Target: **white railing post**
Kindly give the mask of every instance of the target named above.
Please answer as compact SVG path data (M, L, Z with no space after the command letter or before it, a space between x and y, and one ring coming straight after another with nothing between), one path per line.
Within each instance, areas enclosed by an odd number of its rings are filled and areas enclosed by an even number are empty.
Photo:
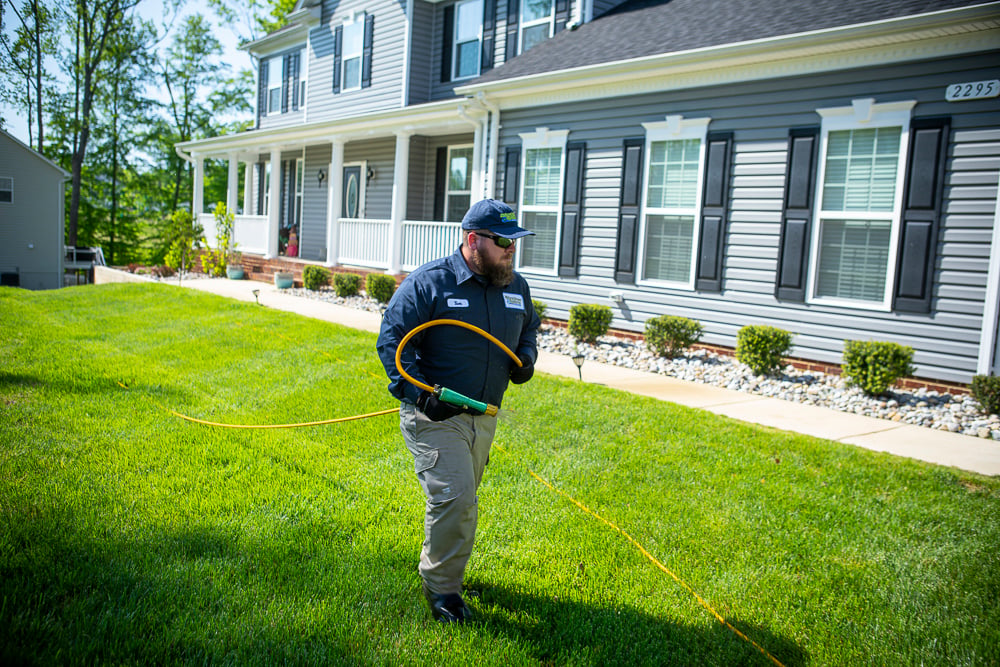
M273 258L278 256L278 236L280 221L281 189L281 153L280 148L272 148L270 154L269 209L267 213L268 217L268 233L266 258Z
M343 179L344 143L341 139L333 138L332 143L331 159L328 169L328 176L326 180L328 185L327 226L327 266L334 266L339 263L340 241L340 227L339 220L342 207Z
M245 163L244 179L243 202L243 207L242 214L249 215L256 212L252 210L252 194L253 170L254 164L250 160Z
M392 196L391 223L391 238L389 268L389 274L398 274L402 272L401 266L403 235L403 223L406 213L406 198L408 188L409 158L410 131L396 132L396 139Z
M193 187L192 216L195 219L204 212L204 157L197 154L193 154L194 162Z
M238 195L238 155L234 152L228 154L228 162L226 206L228 211L235 214L236 210Z

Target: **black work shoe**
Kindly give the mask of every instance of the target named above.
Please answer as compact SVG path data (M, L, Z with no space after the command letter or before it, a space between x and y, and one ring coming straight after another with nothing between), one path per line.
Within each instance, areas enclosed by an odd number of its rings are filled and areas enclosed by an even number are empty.
M466 605L461 595L457 593L439 595L430 592L424 584L423 591L428 602L434 619L442 623L464 623L472 620L472 612Z

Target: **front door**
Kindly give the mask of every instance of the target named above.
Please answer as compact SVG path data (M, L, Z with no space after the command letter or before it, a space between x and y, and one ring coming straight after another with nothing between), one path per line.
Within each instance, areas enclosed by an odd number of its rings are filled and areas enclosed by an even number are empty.
M344 166L343 181L342 212L341 217L345 218L356 219L362 216L361 202L362 194L361 180L362 166L358 165Z

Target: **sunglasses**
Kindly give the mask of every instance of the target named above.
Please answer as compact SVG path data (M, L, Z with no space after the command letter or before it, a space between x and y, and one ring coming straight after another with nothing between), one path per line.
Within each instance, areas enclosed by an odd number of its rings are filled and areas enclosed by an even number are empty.
M515 243L515 239L508 238L487 234L485 234L478 232L473 232L478 236L492 239L494 244L499 247L504 249L508 248Z

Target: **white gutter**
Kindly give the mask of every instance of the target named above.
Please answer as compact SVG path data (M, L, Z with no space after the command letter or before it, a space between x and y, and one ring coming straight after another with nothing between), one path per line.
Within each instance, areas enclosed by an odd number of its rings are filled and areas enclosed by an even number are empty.
M987 284L977 366L977 374L990 375L994 365L995 358L994 351L997 341L998 316L1000 317L1000 263L1000 197L998 197L995 208L991 248L987 280Z

